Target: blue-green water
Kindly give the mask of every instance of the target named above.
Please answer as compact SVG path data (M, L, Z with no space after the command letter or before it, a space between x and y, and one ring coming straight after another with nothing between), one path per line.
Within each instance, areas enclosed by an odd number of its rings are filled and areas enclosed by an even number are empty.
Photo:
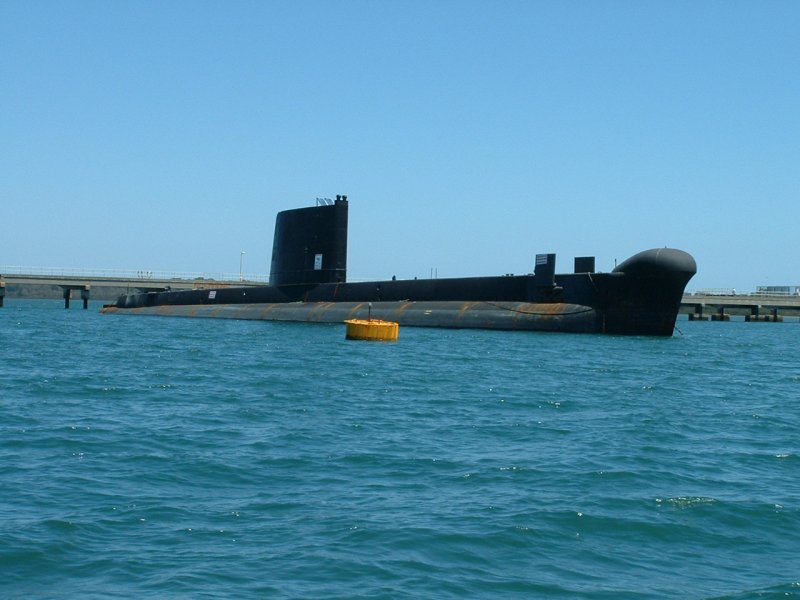
M501 598L782 598L800 596L800 324L679 322L682 332L670 340L580 335L402 329L398 343L345 342L343 326L99 315L97 305L65 311L61 302L8 300L0 312L0 598Z

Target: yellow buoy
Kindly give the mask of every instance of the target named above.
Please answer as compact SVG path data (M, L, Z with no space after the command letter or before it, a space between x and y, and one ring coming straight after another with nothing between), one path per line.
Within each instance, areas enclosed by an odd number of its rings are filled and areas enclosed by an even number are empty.
M398 339L399 329L399 324L395 322L372 319L365 320L357 319L353 319L344 321L346 325L346 340L395 341Z

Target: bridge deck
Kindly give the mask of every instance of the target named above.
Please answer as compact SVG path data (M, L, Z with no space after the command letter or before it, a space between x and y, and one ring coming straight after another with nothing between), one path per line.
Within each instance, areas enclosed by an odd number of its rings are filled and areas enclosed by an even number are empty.
M165 288L169 287L173 289L198 289L207 288L264 286L266 282L247 280L236 281L199 278L192 279L170 278L153 278L145 277L93 276L89 277L74 275L59 275L3 274L0 279L7 284L72 286L76 288L84 286L97 287L126 287L148 289Z

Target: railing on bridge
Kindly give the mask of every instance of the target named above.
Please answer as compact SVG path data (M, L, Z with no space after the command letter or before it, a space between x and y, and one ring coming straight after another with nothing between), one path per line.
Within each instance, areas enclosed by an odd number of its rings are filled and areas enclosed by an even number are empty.
M737 295L737 291L732 288L708 288L695 291L687 292L688 295L718 296L730 296Z

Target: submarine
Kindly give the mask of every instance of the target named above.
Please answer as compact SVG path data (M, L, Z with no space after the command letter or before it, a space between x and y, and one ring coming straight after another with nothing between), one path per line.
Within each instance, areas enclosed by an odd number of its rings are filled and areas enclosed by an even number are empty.
M398 323L403 326L656 336L672 336L684 289L696 270L695 258L681 250L670 248L647 249L618 264L611 272L595 272L595 257L575 257L573 273L555 273L556 254L536 254L533 272L522 275L511 275L356 282L347 282L347 248L349 200L344 194L334 199L318 199L316 205L281 211L276 216L269 284L256 287L229 287L210 289L148 291L120 296L116 303L104 306L100 312L112 314L221 318L320 323L340 323L348 319L374 318Z

